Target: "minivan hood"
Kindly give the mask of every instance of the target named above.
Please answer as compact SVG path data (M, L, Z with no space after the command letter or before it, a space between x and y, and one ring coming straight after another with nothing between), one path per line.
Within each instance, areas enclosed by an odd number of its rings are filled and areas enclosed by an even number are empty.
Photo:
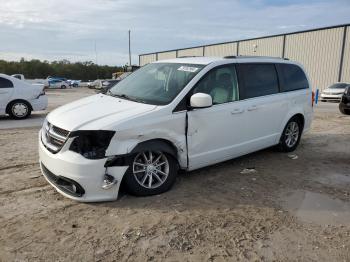
M116 124L123 121L128 120L136 116L150 111L156 108L154 105L144 104L122 99L101 94L90 96L73 102L60 107L51 112L48 116L47 119L50 123L61 128L69 131L82 130L99 130L111 128Z

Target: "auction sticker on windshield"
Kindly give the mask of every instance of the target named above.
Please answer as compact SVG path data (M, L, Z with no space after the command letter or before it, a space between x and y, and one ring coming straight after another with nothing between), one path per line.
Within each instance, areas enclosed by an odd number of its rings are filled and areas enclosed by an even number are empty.
M195 67L183 66L182 66L177 69L179 71L191 72L193 73L197 71L199 69Z

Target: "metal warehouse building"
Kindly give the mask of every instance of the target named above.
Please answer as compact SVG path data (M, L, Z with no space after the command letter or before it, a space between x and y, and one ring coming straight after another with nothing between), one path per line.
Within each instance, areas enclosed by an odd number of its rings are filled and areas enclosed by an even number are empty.
M236 56L240 55L269 56L286 58L297 61L304 65L308 73L312 83L313 89L317 88L322 89L335 82L350 82L350 24L320 28L309 30L269 36L208 45L191 47L145 54L139 55L139 65L142 66L151 62L161 60L187 56Z

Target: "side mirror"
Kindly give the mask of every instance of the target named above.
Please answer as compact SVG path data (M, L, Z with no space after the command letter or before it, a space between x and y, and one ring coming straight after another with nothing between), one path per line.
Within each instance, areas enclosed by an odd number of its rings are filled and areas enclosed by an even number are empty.
M203 93L195 93L197 94L193 94L190 99L190 106L193 108L202 108L211 107L212 105L212 98L210 95Z

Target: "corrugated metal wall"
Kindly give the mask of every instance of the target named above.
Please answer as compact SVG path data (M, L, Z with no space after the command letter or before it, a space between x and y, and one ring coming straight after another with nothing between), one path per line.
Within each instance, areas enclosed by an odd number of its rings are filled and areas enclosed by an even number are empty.
M345 46L344 51L344 55L343 64L341 81L350 83L350 27L348 26L347 28Z
M239 42L239 55L250 55L265 56L280 57L282 56L283 44L283 36L280 36L276 37L271 37L267 38L244 41Z
M209 46L205 46L205 48L204 52L205 56L232 56L237 55L237 43L228 43L224 44L213 45Z
M191 56L203 56L203 47L196 47L198 48L194 48L184 49L178 50L178 57Z
M290 35L286 35L285 57L299 62L304 65L311 80L313 89L318 88L323 89L332 83L336 82L338 79L343 33L343 28L335 28L333 29L316 31Z
M158 53L158 60L160 60L171 59L176 58L176 51L172 51L168 52L164 52Z
M348 28L344 44L343 65L341 75L341 81L345 81L350 82L350 25L342 25L342 26L299 32L283 35L224 43L202 47L194 47L186 49L182 49L156 53L152 54L140 55L140 64L141 66L154 61L159 60L175 58L177 52L177 57L190 56L203 56L203 50L205 56L251 55L264 56L282 57L283 53L285 58L297 61L304 65L309 75L313 89L317 88L322 89L335 82L337 82L340 74L343 40L345 27ZM238 55L237 52L237 44L238 46Z
M139 56L139 61L141 66L142 66L149 63L153 62L157 60L156 57L156 52L155 54L151 54Z

